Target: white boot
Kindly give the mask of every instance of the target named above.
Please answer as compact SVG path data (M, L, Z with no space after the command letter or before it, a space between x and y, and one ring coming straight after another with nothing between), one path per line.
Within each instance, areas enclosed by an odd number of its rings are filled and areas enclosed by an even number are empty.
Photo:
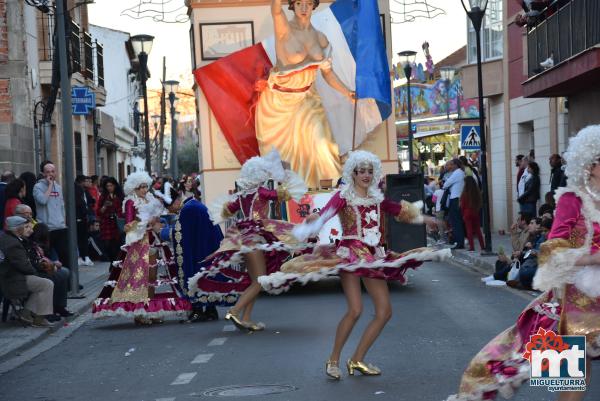
M90 256L86 256L85 261L84 260L85 264L85 265L90 266L94 266L94 264L89 257Z
M86 264L84 260L80 257L78 259L78 265L81 266L85 266Z

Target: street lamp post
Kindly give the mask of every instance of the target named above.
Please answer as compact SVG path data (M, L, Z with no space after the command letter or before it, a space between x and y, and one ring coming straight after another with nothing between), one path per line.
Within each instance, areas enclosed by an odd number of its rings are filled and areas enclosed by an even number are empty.
M175 107L176 95L178 88L179 82L175 80L169 80L164 82L165 90L168 94L170 105L171 127L171 174L173 179L177 180L178 176L177 146L176 120L175 111Z
M454 77L456 70L452 67L440 67L440 73L441 77L444 82L446 90L446 101L447 115L447 119L450 120L450 88L451 82Z
M486 144L485 121L482 80L481 49L481 29L483 20L487 6L489 0L468 0L468 5L464 2L467 0L461 0L461 3L469 19L470 19L476 34L477 64L478 86L479 110L480 141L481 159L481 168L480 166L483 194L483 220L485 240L485 251L481 253L491 254L492 250L491 230L490 223L489 196L487 176L487 155Z
M407 82L407 105L408 127L408 139L409 161L409 172L413 172L413 143L412 120L412 113L411 90L410 83L412 72L412 63L414 63L416 55L416 51L406 50L397 54L400 58L400 63L402 64Z
M159 134L158 125L160 121L160 115L154 114L150 117L151 119L154 127L155 135L155 140L157 141L159 149L157 150L158 157L156 157L157 163L156 170L157 174L161 175L162 169L162 159L161 155L162 153L161 146L159 140Z
M151 166L150 141L149 131L148 110L147 90L146 83L148 77L147 68L148 55L152 47L154 36L142 34L140 35L135 35L131 37L131 41L134 52L138 55L138 59L140 64L140 79L142 87L142 93L144 101L144 122L145 156L145 164L148 174L152 173Z

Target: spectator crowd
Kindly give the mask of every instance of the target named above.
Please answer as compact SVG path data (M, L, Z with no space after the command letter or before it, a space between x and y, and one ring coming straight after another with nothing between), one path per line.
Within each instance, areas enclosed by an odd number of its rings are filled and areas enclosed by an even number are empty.
M17 177L10 171L4 171L0 181L0 223L3 229L0 233L0 302L11 305L16 318L32 326L46 327L74 314L67 309L67 298L71 286L67 244L68 240L63 186L58 182L56 167L51 161L43 161L39 173L25 172ZM123 190L121 185L114 177L78 175L72 185L75 197L78 266L94 266L94 261L114 262L118 260L124 240ZM184 199L193 195L193 188L197 187L194 176L185 176L176 184L172 178L154 178L153 190L169 210L175 210L181 205Z
M537 254L552 225L555 205L554 198L555 191L560 187L566 186L567 178L564 173L565 166L562 157L556 153L549 157L550 178L549 183L550 190L541 200L541 188L540 169L533 150L527 155L517 155L515 159L516 175L516 198L519 208L518 219L510 229L512 247L510 251L500 250L494 275L483 279L490 285L508 285L521 288L530 289L533 278L537 269ZM477 152L466 157L461 156L446 163L438 179L428 178L425 183L425 192L426 204L431 214L437 216L439 221L437 230L431 233L437 240L451 244L456 249L465 249L465 240L469 251L474 252L476 239L481 250L486 249L481 228L482 216L482 201L481 182Z

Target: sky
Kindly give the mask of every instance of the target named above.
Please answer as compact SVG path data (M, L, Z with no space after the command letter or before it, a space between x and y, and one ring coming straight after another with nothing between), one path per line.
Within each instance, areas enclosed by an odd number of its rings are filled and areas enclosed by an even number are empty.
M122 14L125 10L138 4L141 0L96 0L94 4L88 5L90 23L134 34L149 34L155 36L153 47L149 55L149 67L152 76L148 83L148 88L160 88L160 80L162 73L162 59L166 56L167 79L178 79L182 87L191 88L193 84L191 69L189 34L189 21L174 23L156 22L149 18L134 19ZM411 22L392 24L392 44L394 54L403 50L414 50L418 52L417 62L425 62L421 47L424 40L430 43L430 52L435 63L466 44L466 16L459 0L426 0L429 4L442 8L446 14L430 19L419 18ZM181 8L185 0L152 0L156 3L161 1L165 3L164 10L179 10L168 15L169 19L185 19L185 7ZM390 0L391 11L403 11L402 5L394 0ZM392 13L392 20L403 20L402 15ZM416 0L402 0L406 3L411 3ZM225 14L228 8L223 8ZM396 57L392 61L397 62Z

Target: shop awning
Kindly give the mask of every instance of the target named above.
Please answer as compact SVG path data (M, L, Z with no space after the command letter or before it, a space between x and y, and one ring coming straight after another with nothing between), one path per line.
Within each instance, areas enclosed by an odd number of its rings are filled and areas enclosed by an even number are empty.
M432 136L443 134L449 134L453 133L453 129L438 129L440 130L425 131L421 132L417 131L417 132L413 134L413 138L417 139Z
M450 134L454 133L455 126L453 122L442 122L444 123L436 122L427 122L425 123L417 123L416 128L416 132L412 135L416 139L423 138L437 135Z

